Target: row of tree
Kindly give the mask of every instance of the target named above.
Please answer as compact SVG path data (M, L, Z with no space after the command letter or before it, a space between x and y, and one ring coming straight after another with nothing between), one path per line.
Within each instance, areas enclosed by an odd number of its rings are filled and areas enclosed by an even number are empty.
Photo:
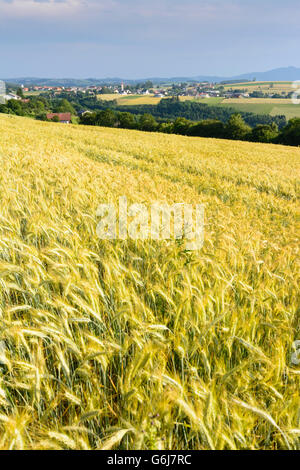
M152 132L159 132L183 135L238 140L267 143L278 143L297 146L300 145L300 119L291 119L286 126L279 130L276 123L268 124L259 124L252 128L248 125L240 114L232 114L225 124L220 120L212 119L195 122L187 119L183 117L179 117L173 121L157 121L154 116L148 113L138 115L127 112L121 112L109 109L104 110L95 112L88 112L81 116L80 120L80 124L87 125L133 129Z
M171 133L190 136L197 136L271 143L278 143L296 146L300 145L300 119L292 119L287 123L285 117L280 116L257 115L250 113L237 114L232 110L190 102L182 103L175 99L163 99L157 106L132 106L124 111L124 107L110 109L106 107L102 109L96 109L92 112L86 112L80 119L81 124L124 128L129 129L137 129L145 131ZM69 112L76 116L80 104L76 102L70 103L67 99L55 98L50 99L43 96L31 97L28 102L12 100L0 106L0 112L22 116L28 116L45 120L48 112ZM200 117L195 119L196 115Z
M221 121L225 124L232 114L236 113L235 108L210 105L192 101L180 101L178 97L174 97L162 99L157 105L137 105L119 106L116 100L110 101L100 101L92 97L81 96L79 95L71 99L73 107L78 111L84 109L92 111L97 111L104 110L108 108L120 112L125 111L137 115L146 114L150 114L155 117L157 121L164 120L174 120L180 116L192 121L199 121L212 119ZM265 124L270 125L274 122L280 129L288 124L284 115L271 116L267 114L257 114L249 112L240 112L244 120L249 126L254 127L259 124ZM65 97L63 94L61 97Z
M20 101L12 99L5 104L0 104L0 113L11 114L21 116L25 116L32 117L40 119L45 119L48 112L62 113L67 112L76 115L76 111L72 105L68 100L64 99L56 99L50 100L44 97L40 96L36 96L34 97L30 97L29 101Z

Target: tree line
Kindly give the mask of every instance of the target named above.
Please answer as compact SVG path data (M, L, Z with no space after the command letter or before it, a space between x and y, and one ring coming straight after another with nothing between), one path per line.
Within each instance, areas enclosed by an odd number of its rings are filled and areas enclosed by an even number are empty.
M42 96L31 96L28 103L26 99L25 102L12 99L5 104L0 104L0 113L11 114L15 115L35 118L43 120L46 120L46 116L48 112L60 113L69 112L74 115L77 114L75 109L70 102L65 99L59 99L57 98L50 101L46 98Z
M87 125L123 128L182 135L272 143L300 146L300 119L291 119L287 124L285 116L258 115L251 113L236 113L234 108L225 108L190 102L181 102L176 98L164 99L157 105L142 105L126 107L118 107L115 102L110 102L112 109L108 107L110 103L102 103L89 98L80 97L74 101L70 102L65 98L58 97L50 99L44 96L35 96L27 102L12 100L0 106L0 112L4 113L30 117L45 120L48 112L70 112L73 116L77 115L82 105L81 98L84 103L88 102L92 111L84 113L79 120L80 124Z
M116 109L130 112L136 114L148 113L154 116L155 118L170 119L174 120L178 117L183 117L192 121L199 121L211 119L215 120L219 120L226 124L231 115L236 114L236 109L228 107L215 106L188 100L183 102L177 97L163 99L156 105L151 105L123 106ZM238 112L249 126L253 127L259 124L266 124L270 125L274 122L281 130L287 123L284 115L271 116L266 114L257 114L249 112Z
M297 146L300 145L300 119L296 118L289 121L286 126L279 130L278 126L274 121L270 124L258 124L253 128L246 123L241 114L237 113L231 115L225 123L220 120L214 119L208 119L195 122L182 117L178 117L173 121L157 121L154 116L148 113L137 115L127 111L123 112L117 111L110 109L106 109L101 111L84 113L80 119L80 124L86 125L132 129L151 132L159 132L189 136L205 137L266 143L274 143Z
M181 102L178 97L167 98L162 100L156 105L119 106L116 100L112 101L104 101L98 100L94 97L88 97L82 93L70 97L64 92L55 97L45 94L31 97L27 103L21 101L11 100L5 105L0 105L0 112L14 114L22 116L31 116L40 119L46 119L47 112L70 112L75 116L83 110L87 110L96 112L102 110L111 109L117 112L128 112L136 115L151 114L158 122L174 120L178 118L183 118L197 122L204 120L217 120L226 123L232 115L236 113L236 109L229 107L213 106L201 103L190 101ZM278 115L274 116L244 112L240 112L240 114L248 126L254 127L258 125L269 125L276 124L280 129L286 126L287 122L285 116Z
M198 121L212 119L216 119L226 123L232 114L236 114L236 109L229 107L215 106L192 101L186 101L182 102L178 97L164 98L156 105L118 105L117 100L109 101L104 101L98 100L93 97L87 97L82 94L80 94L70 102L77 111L84 109L93 111L109 109L122 112L127 112L138 115L143 114L150 114L158 120L174 120L179 117L183 117L192 121ZM239 112L249 126L253 127L259 124L266 124L270 125L274 122L281 130L287 123L285 115L271 116L267 114L257 114L249 112ZM65 94L60 96L66 98Z

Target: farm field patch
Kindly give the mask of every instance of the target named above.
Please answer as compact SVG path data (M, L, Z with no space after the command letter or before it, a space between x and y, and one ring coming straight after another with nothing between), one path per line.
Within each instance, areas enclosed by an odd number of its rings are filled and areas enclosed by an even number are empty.
M300 148L115 129L47 123L9 115L0 115L0 199L0 449L148 449L152 450L257 449L299 449L299 367L294 361L295 341L299 339L299 250ZM119 196L126 196L129 204L155 202L205 204L205 232L203 249L193 252L186 251L180 240L100 240L96 234L98 205L105 203L118 204Z

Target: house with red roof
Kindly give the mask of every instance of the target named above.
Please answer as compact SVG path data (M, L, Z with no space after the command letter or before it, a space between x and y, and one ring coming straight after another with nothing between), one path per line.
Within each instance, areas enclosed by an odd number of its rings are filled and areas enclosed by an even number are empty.
M61 123L70 124L71 122L71 113L48 113L47 115L47 119L50 120L51 120L55 117L58 117L59 122Z

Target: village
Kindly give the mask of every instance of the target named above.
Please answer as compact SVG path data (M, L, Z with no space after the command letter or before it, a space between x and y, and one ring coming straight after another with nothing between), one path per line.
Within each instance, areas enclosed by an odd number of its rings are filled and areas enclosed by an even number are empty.
M50 93L54 95L67 94L84 94L88 96L103 95L107 94L119 96L134 95L150 95L159 98L171 96L193 97L196 99L203 99L220 97L227 98L249 98L249 93L237 91L226 91L222 85L207 82L193 83L181 83L177 84L153 85L150 81L140 85L126 85L123 81L122 83L113 85L89 86L84 87L80 86L67 87L61 86L40 86L32 85L31 87L20 85L25 95L45 93ZM16 95L11 94L6 98L11 99L19 99Z
M192 80L183 82L154 83L150 80L140 83L123 81L119 80L114 83L88 83L88 81L78 81L58 80L57 83L21 83L15 84L3 82L3 89L1 93L1 107L0 112L7 112L19 115L27 115L39 119L63 123L78 123L83 115L108 108L121 110L137 113L144 113L150 110L142 107L149 105L154 107L167 99L175 99L182 103L187 101L209 105L212 117L219 117L223 112L221 107L231 106L231 112L249 111L258 114L272 114L273 103L277 106L275 114L285 118L284 107L291 104L289 100L291 93L288 84L285 88L280 82L258 82L254 80L240 83L234 81L217 83L205 81L197 82ZM203 119L203 115L194 115L192 119ZM283 114L278 109L282 105ZM205 111L206 118L210 111ZM150 113L156 113L153 108ZM173 115L167 117L177 117Z

